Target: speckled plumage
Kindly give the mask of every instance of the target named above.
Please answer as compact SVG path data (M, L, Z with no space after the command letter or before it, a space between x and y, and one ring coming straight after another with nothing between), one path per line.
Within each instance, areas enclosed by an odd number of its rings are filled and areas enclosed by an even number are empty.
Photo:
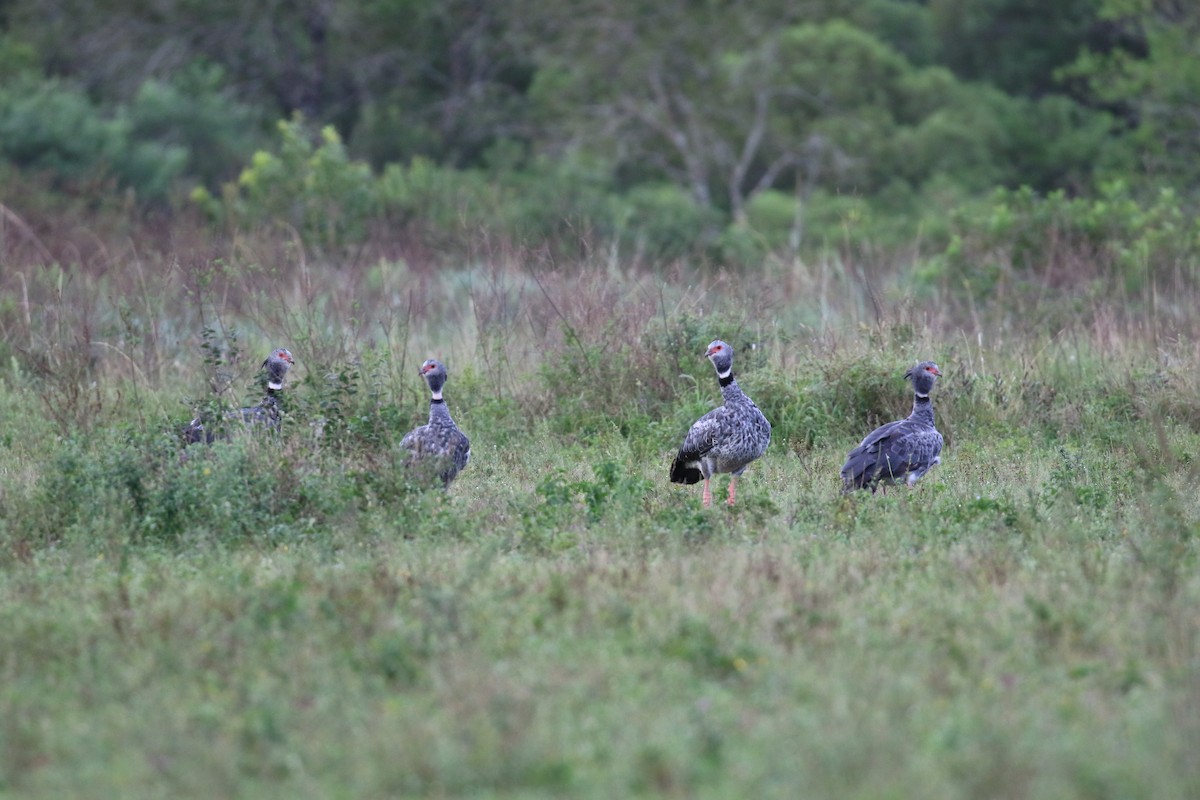
M448 488L459 472L468 465L470 457L470 446L468 437L460 430L452 418L442 397L442 390L447 378L445 366L435 359L430 359L421 364L420 373L428 384L431 394L430 410L428 423L411 430L401 441L401 446L410 452L405 466L412 477L422 483L440 480L444 488Z
M718 340L711 343L705 354L715 368L725 403L701 417L690 429L671 466L670 477L672 482L688 484L704 481L703 504L711 505L710 477L719 473L731 473L728 502L734 504L736 481L750 463L764 454L770 442L771 426L757 406L741 389L732 376L733 349L727 343Z
M262 426L273 430L279 428L281 417L278 399L278 394L282 389L286 374L294 362L292 354L286 348L276 348L264 361L259 370L265 372L266 386L266 394L258 404L227 413L224 418L233 421L241 421L246 427ZM196 417L183 430L182 437L185 444L212 443L218 438L217 433L207 428L203 417Z
M845 492L861 488L869 488L874 492L880 485L889 486L902 482L911 486L939 462L944 438L936 429L930 393L941 372L934 362L924 361L911 368L904 376L913 381L914 399L912 412L908 418L883 425L872 432L849 454L841 472Z

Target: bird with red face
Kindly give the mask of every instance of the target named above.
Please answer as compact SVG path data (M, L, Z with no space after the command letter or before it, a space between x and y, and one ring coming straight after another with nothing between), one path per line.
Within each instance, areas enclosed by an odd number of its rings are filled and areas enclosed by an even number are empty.
M262 426L271 430L279 429L281 414L279 406L279 393L282 389L287 372L295 363L291 352L284 348L275 348L264 361L260 370L265 372L266 384L266 394L258 404L224 414L227 420L239 421L246 426ZM207 426L203 417L196 417L184 429L181 435L185 445L203 442L210 444L218 438L226 438L229 433L219 434Z
M873 493L879 488L903 483L910 487L939 462L944 438L935 425L931 394L935 382L943 374L933 361L922 361L907 371L904 377L912 381L914 396L912 412L907 418L885 424L870 433L849 454L841 470L844 492L860 489L870 489Z
M460 471L466 467L470 459L470 445L468 437L460 430L449 413L442 392L448 376L445 366L437 359L428 359L420 366L419 374L425 379L431 394L429 417L427 424L417 427L404 436L399 445L410 452L405 463L411 481L419 485L439 483L447 490Z
M708 507L712 502L710 479L715 473L730 473L727 504L734 505L737 480L749 464L764 454L770 442L771 426L760 410L738 385L733 376L733 348L725 341L717 340L711 343L705 353L716 371L724 403L703 416L692 425L671 466L670 479L674 483L692 484L703 480L702 505Z

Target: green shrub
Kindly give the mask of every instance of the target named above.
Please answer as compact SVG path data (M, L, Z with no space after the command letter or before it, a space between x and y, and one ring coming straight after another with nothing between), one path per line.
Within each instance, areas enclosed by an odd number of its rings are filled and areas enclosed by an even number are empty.
M282 121L277 125L280 138L277 151L258 150L239 177L236 186L227 186L221 199L216 199L203 188L193 191L193 200L209 212L224 217L231 225L260 225L284 221L301 233L307 243L317 248L334 249L363 238L377 206L375 184L370 167L349 157L338 133L330 125L322 129L317 140L313 140L302 117L298 115L290 121Z
M27 42L17 40L12 36L6 33L0 33L0 80L8 81L18 77L37 73L39 65L36 48Z
M722 220L720 214L714 210L700 207L687 192L677 186L662 184L641 184L624 196L623 203L627 209L628 230L634 241L634 251L653 260L667 261L689 255L713 241Z
M48 172L67 182L80 183L105 177L110 165L125 142L126 132L120 124L102 116L82 91L61 82L24 77L0 87L0 156L24 168Z
M1200 278L1200 225L1169 188L1146 201L1134 195L1125 183L1106 184L1097 198L1074 198L1059 190L1043 196L1027 188L995 191L990 204L966 206L954 219L954 235L946 248L918 274L923 283L938 282L950 298L965 292L980 301L988 297L1012 295L1019 309L1024 303L1023 295L1045 299L1046 290L1062 292L1063 299L1074 298L1088 305L1095 295L1112 299L1112 292L1136 304L1154 291L1190 295Z
M474 171L460 171L438 165L424 157L417 157L407 164L392 163L386 166L378 179L377 194L381 212L386 219L399 226L414 225L434 244L450 245L462 242L464 231L470 234L489 229L489 216L501 203L499 192L481 173Z
M225 88L225 76L221 67L197 64L165 81L149 80L141 85L129 106L128 115L131 135L137 140L156 144L184 154L186 159L178 174L208 186L216 186L219 181L228 180L236 175L245 153L250 150L258 128L257 112L233 99Z
M613 194L605 170L599 165L585 163L578 159L567 158L560 160L540 159L520 170L506 170L498 177L504 188L505 203L495 210L494 223L516 241L533 245L547 243L555 247L557 252L573 256L583 249L615 241L620 223L620 200Z
M188 157L185 150L173 144L138 138L126 109L107 114L89 100L83 91L64 82L25 75L0 87L0 156L23 168L50 174L61 185L79 189L89 184L114 180L134 190L142 199L158 199L165 196L172 183L183 171Z
M746 211L749 225L765 245L776 250L785 248L790 244L789 239L796 225L797 219L796 195L777 191L766 191L756 196L747 206Z
M883 423L905 415L911 402L911 394L906 395L902 382L903 363L888 362L879 356L870 356L846 362L824 360L810 364L800 373L820 377L810 383L785 379L773 371L756 378L757 382L753 397L773 426L773 441L802 451L845 438L848 430L860 435Z

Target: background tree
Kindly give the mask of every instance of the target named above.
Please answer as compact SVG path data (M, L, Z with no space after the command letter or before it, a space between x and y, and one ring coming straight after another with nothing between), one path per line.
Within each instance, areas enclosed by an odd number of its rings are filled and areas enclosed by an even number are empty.
M250 0L157 0L5 0L0 9L0 155L12 168L48 174L50 187L99 195L118 184L145 206L181 201L197 185L252 205L255 199L232 182L262 152L297 146L278 139L277 121L303 119L292 129L315 151L326 152L331 130L345 154L322 171L334 198L356 180L381 183L361 190L379 201L352 204L376 220L342 220L336 241L390 228L399 213L408 227L436 214L440 242L453 241L467 205L475 226L490 221L515 241L578 234L629 239L666 254L708 248L735 228L752 227L757 241L778 241L779 220L799 218L801 205L839 229L848 202L887 216L897 232L920 215L950 209L999 187L1087 195L1114 176L1146 188L1165 182L1191 193L1197 177L1197 11L1189 4L1159 0L1071 0L1045 7L1023 0L758 0L750 4L721 0L579 0L549 5L528 0ZM437 203L421 203L423 177L433 176ZM270 209L245 207L246 219L259 221Z
M1124 117L1128 125L1127 160L1114 165L1116 173L1168 184L1194 195L1200 182L1200 6L1172 0L1106 0L1102 9L1104 19L1129 47L1103 51L1088 50L1063 74L1084 81L1091 92L1090 101L1113 109Z
M421 155L456 168L485 165L490 149L502 142L526 142L529 134L526 93L535 68L515 29L511 3L480 0L449 0L437 4L418 0L377 0L355 4L350 12L356 42L364 56L357 61L355 72L363 102L360 117L349 137L358 151L377 165Z
M1010 94L1026 97L1038 97L1065 89L1055 73L1058 69L1071 63L1084 47L1096 48L1109 39L1100 15L1103 0L1058 0L1050 4L1036 0L929 0L930 20L938 44L939 60L963 79L990 83Z

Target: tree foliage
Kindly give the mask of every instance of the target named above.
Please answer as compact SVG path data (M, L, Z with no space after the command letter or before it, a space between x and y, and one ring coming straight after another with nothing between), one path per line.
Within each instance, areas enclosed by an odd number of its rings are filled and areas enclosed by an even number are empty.
M1085 196L1115 178L1150 197L1162 183L1174 187L1183 203L1196 199L1200 175L1200 11L1173 0L1067 0L1050 6L1026 0L759 0L750 4L723 0L573 0L549 5L528 0L252 0L162 0L150 6L137 0L7 0L0 18L0 157L16 168L50 174L54 185L78 191L117 184L147 203L183 197L192 190L231 224L255 224L274 213L323 244L358 240L394 220L429 223L444 236L456 225L497 226L513 239L592 235L648 245L661 257L678 253L681 240L702 251L761 252L762 242L802 242L850 200L913 223L928 203L986 194L996 187ZM432 203L413 203L423 177L437 176ZM273 129L275 121L303 118L304 128ZM313 157L334 171L323 177L312 172ZM272 171L264 153L289 165Z
M1062 91L1055 71L1072 62L1083 49L1107 46L1109 37L1100 15L1102 0L1057 0L1053 3L1027 0L929 0L930 20L940 50L941 62L964 79L987 82L1009 93L1024 97L1037 97Z
M1105 0L1102 12L1108 24L1138 46L1107 51L1085 50L1063 74L1085 81L1094 101L1122 112L1130 125L1127 140L1136 157L1126 168L1133 173L1195 193L1200 173L1200 6L1166 0Z

